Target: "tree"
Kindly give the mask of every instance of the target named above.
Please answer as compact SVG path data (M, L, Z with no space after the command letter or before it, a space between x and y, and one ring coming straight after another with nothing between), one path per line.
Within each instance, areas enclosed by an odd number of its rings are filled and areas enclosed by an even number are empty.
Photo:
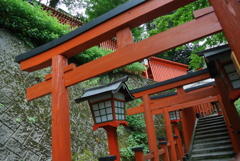
M170 60L175 61L186 64L190 64L190 68L196 69L202 66L203 64L203 59L197 55L196 54L197 51L205 50L206 48L210 48L222 44L226 43L226 40L222 33L218 33L218 34L213 35L203 39L190 43L180 47L175 48L169 51L162 53L156 56L161 57ZM172 28L194 19L193 12L193 11L204 8L210 6L208 0L198 0L194 2L165 15L160 17L153 21L151 25L149 25L149 36L153 36L154 35Z

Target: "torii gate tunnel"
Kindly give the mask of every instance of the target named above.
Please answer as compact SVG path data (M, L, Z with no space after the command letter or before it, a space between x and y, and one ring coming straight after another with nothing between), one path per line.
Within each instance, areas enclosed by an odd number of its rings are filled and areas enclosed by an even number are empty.
M67 87L126 65L143 59L148 57L205 37L222 31L228 40L230 48L236 55L238 62L240 62L240 2L237 0L209 0L212 7L205 8L194 12L195 19L146 39L136 43L135 44L131 33L131 29L158 17L162 16L183 6L195 1L196 0L132 0L71 32L55 40L16 57L16 61L20 64L22 70L32 72L52 65L52 74L46 76L46 81L38 84L27 89L27 100L29 101L50 93L52 94L52 155L53 161L71 161L69 110L68 93ZM110 54L76 68L73 64L67 65L67 59L87 49L115 36L117 36L118 50ZM149 94L145 92L139 92L134 95L136 99L142 97L144 102L144 109L150 109ZM156 151L152 160L157 160ZM238 128L240 125L233 124L234 128ZM235 146L239 153L240 145ZM147 115L152 116L149 110ZM156 88L154 92L158 92L158 88ZM239 136L236 138L239 144ZM150 151L155 150L150 147Z

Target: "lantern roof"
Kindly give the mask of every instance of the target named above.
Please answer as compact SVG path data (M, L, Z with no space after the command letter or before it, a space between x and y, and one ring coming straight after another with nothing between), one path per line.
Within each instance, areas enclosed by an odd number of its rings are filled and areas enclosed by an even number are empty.
M130 101L134 99L134 97L129 90L127 86L124 82L125 82L129 79L128 78L127 76L124 77L110 83L103 85L91 88L85 89L84 92L85 92L83 96L74 100L76 101L74 102L79 103L86 100L90 99L91 97L95 97L99 95L108 94L114 94L118 92L120 92L124 94L125 95L125 99L126 101Z
M202 56L204 56L207 60L209 62L224 56L230 53L229 51L231 51L231 50L228 44L226 44L221 46L220 46L205 50L197 52L197 55Z

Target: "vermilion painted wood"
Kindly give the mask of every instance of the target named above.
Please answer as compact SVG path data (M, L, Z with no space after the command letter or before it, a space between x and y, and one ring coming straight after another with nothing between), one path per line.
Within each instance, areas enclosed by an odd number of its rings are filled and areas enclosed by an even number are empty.
M173 78L183 75L187 74L188 66L189 65L182 64L175 62L159 58L153 57L148 58L150 59L149 63L149 67L148 71L151 73L152 73L153 80L160 82ZM147 73L147 70L146 71Z
M178 144L178 138L174 138L174 142L175 146L177 159L178 161L182 161L182 156L180 150L180 146Z
M185 153L188 153L188 151L190 143L188 138L192 137L188 135L188 130L187 132L188 128L187 122L188 120L188 116L186 114L185 109L181 111L180 110L180 114L182 129L182 131L184 143L184 147Z
M31 87L27 88L26 93L26 97L27 101L29 101L45 95L51 93L52 89L52 79L48 79L50 80L45 81Z
M173 122L172 125L173 123L175 135L178 136L177 141L178 146L179 144L179 149L181 157L181 160L184 155L183 146L182 147L181 137L178 127L177 122Z
M167 50L177 46L181 45L217 32L221 31L221 27L217 21L215 14L211 13L196 20L191 21L161 33L139 42L128 46L121 49L115 52L93 61L76 68L75 69L64 74L66 87L104 73L136 61ZM49 86L45 83L41 84L41 91L36 92L34 87L28 90L32 94L29 97L27 92L27 97L36 98L50 93ZM135 94L135 97L138 98L148 93L141 93ZM192 83L193 82L197 81L198 76L192 79ZM156 93L155 91L159 90L160 87L155 90L151 93ZM174 39L170 39L170 37L175 37ZM179 86L181 85L182 81L178 81L181 82ZM206 77L201 79L207 79ZM188 85L188 82L184 83Z
M70 135L70 123L69 110L68 91L66 87L64 85L64 69L67 65L67 59L60 55L58 55L53 57L52 62L53 60L52 67L52 157L53 161L71 161L71 154Z
M218 66L220 71L222 71L223 76L225 80L225 81L227 84L228 89L232 92L233 90L232 86L229 80L228 79L227 73L225 71L223 67L223 65L220 65L222 64L218 61L220 60L216 60L216 63L220 64ZM229 63L232 63L230 60Z
M163 161L170 161L168 148L167 145L160 145L161 149L165 150L164 151L164 153L162 157L163 157Z
M135 161L145 161L144 158L143 151L135 151L134 155L135 157Z
M222 99L221 95L218 95L219 103L222 110L222 114L223 113L227 128L230 138L234 151L236 151L237 153L238 147L237 143L238 144L237 140L234 135L232 130L233 130L231 127L231 123L229 119L229 117L226 110L226 107L225 107L223 102Z
M164 150L163 149L159 149L161 150L158 150L158 155L160 155L164 154Z
M191 140L193 130L196 116L193 117L193 114L192 107L188 107L190 108L186 108L182 111L180 111L180 113L182 121L181 124L182 122L182 131L184 140L184 144L185 150L188 154L189 150L189 148Z
M229 118L229 123L232 127L232 129L234 132L234 136L236 143L240 143L240 135L237 134L237 131L240 131L240 126L239 121L240 123L240 118L238 114L235 106L230 100L228 97L229 97L229 93L224 83L220 77L216 78L215 79L216 84L219 89L219 92L221 96L224 106L223 108L222 106L222 112L224 107L225 111L226 109L226 114L223 116ZM234 149L235 151L240 153L240 144L236 145L235 144Z
M117 157L116 161L120 161L120 155L118 143L118 139L116 129L117 131L117 127L107 126L102 127L107 131L108 144L110 155L116 155L116 159Z
M128 26L124 28L117 31L116 33L117 41L118 49L124 48L125 47L129 45L134 43L133 37L132 34L131 30Z
M195 105L202 104L202 102L200 101L204 101L205 102L215 100L215 98L205 98L211 96L215 96L220 93L219 92L218 89L214 86L211 87L213 88L205 87L206 89L199 90L199 89L189 92L186 93L180 97L178 95L174 96L169 96L169 97L152 100L151 101L151 108L152 112L154 115L160 113L162 113L162 109L161 108L167 107L169 111L175 111L173 110L189 107ZM141 113L145 112L144 111L142 104L141 106L132 108L126 110L127 114L127 115L131 115ZM199 99L203 99L202 100L198 101ZM172 107L168 107L169 106L173 106Z
M154 155L154 158L150 160L153 161L159 161L158 150L157 146L155 130L153 117L151 112L150 105L150 97L147 95L146 95L142 97L144 106L144 116L146 124L146 128L148 140L149 152Z
M181 87L177 87L177 95L181 97L184 97L185 93L184 88L183 90L183 86L179 86Z
M76 64L72 63L70 64L64 68L64 73L73 69L76 67ZM45 80L48 80L52 78L52 74L49 74L45 75Z
M208 7L207 7L200 10L193 11L193 12L195 19L199 18L203 16L212 12L214 12L214 10L212 6Z
M177 157L176 152L174 141L172 130L170 119L169 114L167 108L164 108L163 110L164 116L164 118L166 130L167 139L170 144L170 155L171 161L177 161Z
M190 78L185 80L181 80L173 83L168 84L164 86L160 86L153 89L145 90L145 91L133 94L135 98L138 98L145 94L152 94L163 91L174 88L176 88L176 87L188 84L193 83L197 81L198 81L210 78L210 77L209 73L204 73L206 74L201 74L201 75Z
M70 86L74 84L93 77L123 66L137 61L155 54L160 53L167 50L172 48L212 34L221 31L221 27L217 21L215 14L211 13L196 20L191 21L171 29L134 44L130 45L110 54L95 60L76 68L65 75L66 80L65 82L65 86ZM175 39L171 39L172 36Z
M110 39L116 35L116 31L120 29L125 26L129 26L131 29L151 20L160 16L166 14L196 0L177 1L171 0L150 0L119 15L109 20L78 36L73 38L70 40L60 45L38 55L21 62L21 69L29 72L37 70L51 65L51 58L55 55L59 55L59 54L63 55L68 58L83 51L104 41Z
M237 0L227 0L229 1L223 0L209 0L210 3L213 7L215 11L217 16L220 23L223 28L223 32L227 40L230 47L234 52L235 53L238 60L239 63L240 61L240 48L239 44L240 40L240 18L239 20L240 14L240 2Z
M217 96L211 96L213 97L208 97L200 99L194 101L190 101L185 103L174 105L173 105L169 108L168 109L169 111L173 111L178 110L184 108L190 107L198 105L202 103L207 103L217 101Z
M144 156L144 161L151 159L155 158L154 157L154 155L150 153L145 155Z

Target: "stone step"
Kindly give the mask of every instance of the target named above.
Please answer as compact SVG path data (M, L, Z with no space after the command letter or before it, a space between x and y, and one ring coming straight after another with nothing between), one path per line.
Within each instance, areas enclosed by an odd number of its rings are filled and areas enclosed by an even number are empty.
M203 131L213 129L222 128L226 128L226 124L217 124L219 125L206 126L199 128L200 127L196 128L196 132L201 131Z
M218 152L231 151L231 150L233 151L232 145L230 144L226 145L222 145L214 147L201 148L200 150L200 148L192 150L192 155L197 154L204 154Z
M197 126L206 126L214 123L218 124L219 123L225 122L225 120L221 119L217 119L219 120L210 120L206 121L198 122Z
M209 143L221 140L226 140L230 139L229 135L224 135L226 136L216 136L213 138L203 138L198 140L194 140L194 146L195 144L204 143Z
M198 122L197 127L197 129L203 127L208 126L210 126L208 127L217 125L221 124L225 124L225 123L224 119L223 121L217 122L210 122L206 124L199 124Z
M208 159L212 160L215 159L215 160L217 159L230 158L234 157L234 151L230 150L228 151L214 152L210 153L196 154L192 155L191 157L191 161L204 160Z
M210 115L212 116L207 116L199 118L199 120L206 120L214 118L222 118L224 116L222 115Z
M201 124L215 122L224 121L224 118L222 117L217 117L219 118L214 118L203 120L198 120L198 124Z
M214 159L210 159L198 160L199 161L237 161L233 158L235 157L231 157L229 158L224 158Z
M204 130L200 131L197 131L195 135L196 136L207 134L217 133L224 132L228 132L226 127L221 127L223 128L209 129Z
M208 134L199 135L194 137L195 140L199 140L204 139L217 137L221 136L225 136L229 135L228 132L229 131L225 131L223 132L219 132Z
M231 144L231 140L229 139L223 140L219 139L221 140L216 140L211 142L201 143L203 142L196 144L193 145L193 151L195 149L199 149L200 148L201 149L207 147L217 147L221 145Z

